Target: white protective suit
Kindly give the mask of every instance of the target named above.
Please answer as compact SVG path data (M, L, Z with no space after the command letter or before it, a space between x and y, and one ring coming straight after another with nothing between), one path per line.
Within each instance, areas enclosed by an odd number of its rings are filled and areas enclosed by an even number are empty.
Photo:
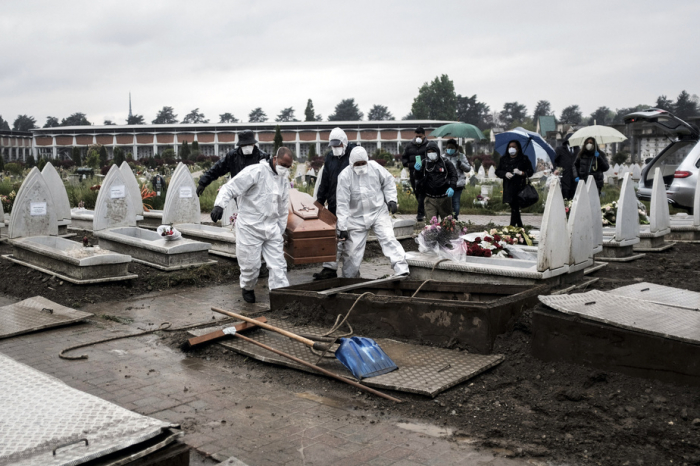
M276 174L266 159L243 169L238 175L221 187L214 204L223 208L233 199L237 199L238 206L238 214L235 226L236 230L236 246L237 258L240 268L240 287L246 290L252 290L256 285L261 265L261 253L269 270L268 286L270 290L289 285L286 274L287 266L283 249L284 244L283 235L287 225L290 181Z
M374 161L368 161L366 174L358 175L353 169L354 163L361 160L368 160L366 149L357 146L350 154L350 165L342 171L338 179L337 192L337 230L348 231L349 238L344 243L343 278L359 278L359 270L363 259L366 242L370 229L373 229L382 249L383 254L390 259L392 267L397 275L409 272L404 250L395 237L390 214L386 203L392 201L397 202L397 192L393 176L385 169Z

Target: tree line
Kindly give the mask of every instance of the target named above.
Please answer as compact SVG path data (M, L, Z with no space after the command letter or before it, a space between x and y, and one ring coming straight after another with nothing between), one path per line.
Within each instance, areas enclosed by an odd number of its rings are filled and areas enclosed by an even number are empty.
M613 110L603 105L586 117L578 105L569 105L557 116L548 100L538 100L531 115L525 105L515 101L505 103L500 111L493 111L487 103L479 101L476 94L472 96L457 94L453 82L448 75L444 74L422 85L413 101L410 112L401 119L408 120L418 119L460 121L472 124L482 129L501 127L507 129L519 126L534 130L540 116L554 116L558 122L574 125L589 125L594 123L604 125L622 123L625 114L652 107L668 110L683 119L700 115L700 99L684 90L674 100L664 95L659 96L654 105L643 104ZM172 106L165 106L157 113L151 124L193 124L211 122L197 107L188 113L180 121ZM360 109L354 98L347 98L340 101L326 121L361 121L365 115ZM48 116L43 128L69 126L92 125L85 113L77 112L59 121L58 117ZM395 120L394 116L385 105L374 104L367 113L367 121ZM38 127L34 118L28 115L18 115L11 129L18 131L28 131ZM323 121L322 115L315 112L312 99L308 99L303 117L306 122ZM294 107L286 107L275 118L275 122L298 122ZM256 123L269 121L267 114L260 106L248 113L248 122ZM232 112L219 114L219 123L236 123L240 121ZM127 125L147 125L143 115L131 115L126 121ZM0 129L10 130L9 122L0 117ZM111 120L104 120L103 125L115 125Z

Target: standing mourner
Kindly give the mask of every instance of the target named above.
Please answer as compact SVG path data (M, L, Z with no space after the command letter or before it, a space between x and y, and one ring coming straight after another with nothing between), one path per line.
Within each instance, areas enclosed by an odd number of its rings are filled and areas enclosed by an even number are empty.
M444 158L451 162L456 169L457 177L456 187L454 190L454 194L452 197L452 210L454 214L454 218L458 219L460 208L460 198L466 184L466 176L465 174L471 171L471 166L468 161L465 154L459 151L459 147L455 139L451 139L447 141L446 147L446 151Z
M286 274L287 266L283 250L284 242L283 235L287 225L290 183L289 178L289 170L293 163L292 152L287 148L281 146L272 160L262 160L257 164L247 167L221 187L211 214L212 221L216 222L221 219L225 207L232 199L236 199L239 209L235 225L237 258L240 269L240 284L244 301L251 303L255 302L254 288L258 279L262 254L269 272L268 286L270 290L289 285Z
M338 179L337 192L337 220L338 238L344 242L345 256L342 269L344 278L355 278L359 276L369 230L374 230L384 255L390 259L392 268L397 275L409 274L409 269L402 246L395 237L390 214L397 212L397 191L393 176L385 169L374 161L369 161L366 149L357 146L350 155L350 166L343 170Z
M250 165L257 164L260 160L269 158L268 154L258 148L254 133L250 130L246 130L240 133L237 147L226 154L226 156L220 159L208 170L200 177L196 191L197 196L201 196L207 186L217 179L229 173L232 179L245 168Z
M428 219L435 217L444 218L452 214L452 198L457 187L457 170L452 163L440 156L440 150L436 142L432 141L428 145L426 151L426 159L420 163L416 162L414 166L416 182L418 189L425 193L425 213Z
M357 146L353 143L348 143L348 139L346 133L340 128L336 127L331 132L329 138L330 149L325 158L322 175L320 182L320 186L317 193L317 201L322 206L327 203L330 212L336 215L336 194L338 178L340 174L348 165L351 151ZM333 278L337 277L337 262L325 262L321 272L313 274L314 280L319 280Z
M609 168L609 163L604 152L600 151L594 138L590 137L585 140L583 145L574 164L576 172L576 176L575 181L578 182L580 178L585 181L589 175L593 176L597 186L599 195L604 184L604 174Z
M161 194L165 189L165 181L163 177L159 174L157 174L151 179L153 189L156 193L157 196L160 196Z
M497 177L503 179L503 203L509 204L511 208L510 226L523 227L518 200L518 194L525 186L528 178L532 176L534 172L532 165L528 157L523 154L521 146L518 141L513 140L509 142L507 152L500 160L498 168L495 172Z
M424 206L425 194L417 185L415 178L415 171L416 157L424 158L428 142L425 136L425 129L419 126L415 131L415 137L406 147L402 156L402 164L409 169L410 182L418 203L417 221L421 221L425 220L425 210Z
M576 184L575 180L577 176L574 164L577 158L579 151L579 147L570 147L569 140L573 133L567 133L561 146L557 148L554 162L555 168L561 169L561 188L564 199L573 199L576 189Z

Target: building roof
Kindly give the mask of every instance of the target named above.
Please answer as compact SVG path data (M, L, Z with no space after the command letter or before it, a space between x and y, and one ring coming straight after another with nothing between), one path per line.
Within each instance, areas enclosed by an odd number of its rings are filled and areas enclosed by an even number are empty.
M541 136L546 137L547 133L556 131L556 118L552 115L548 115L544 116L539 116L537 124L537 131Z

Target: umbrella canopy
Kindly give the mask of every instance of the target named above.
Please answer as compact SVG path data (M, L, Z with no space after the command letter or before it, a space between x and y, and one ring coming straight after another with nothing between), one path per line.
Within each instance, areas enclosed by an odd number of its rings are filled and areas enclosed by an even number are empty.
M434 137L444 137L449 136L455 138L460 138L481 140L485 140L486 138L480 130L476 126L465 123L451 123L439 127L432 131L431 136Z
M554 164L555 153L554 149L543 139L539 133L529 131L521 127L518 127L512 130L495 135L495 150L504 157L506 155L508 143L516 139L520 144L524 154L528 157L532 164L533 168L537 168L537 159L540 158L551 161Z
M573 133L569 140L570 147L581 146L587 138L591 137L595 138L597 144L604 144L622 142L628 138L617 130L611 127L598 125L594 125L592 126L584 127Z

